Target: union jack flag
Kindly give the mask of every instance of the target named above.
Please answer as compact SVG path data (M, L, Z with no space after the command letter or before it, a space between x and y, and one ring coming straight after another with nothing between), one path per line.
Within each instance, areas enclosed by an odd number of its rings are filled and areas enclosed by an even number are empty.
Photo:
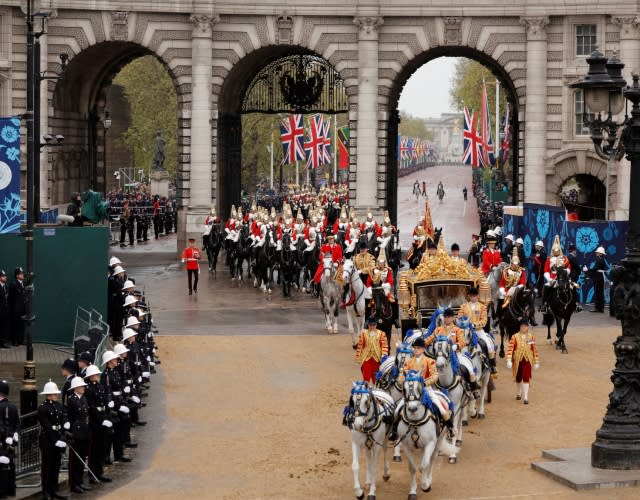
M324 140L323 133L324 131L323 118L321 114L314 114L309 121L309 132L307 140L304 144L304 148L306 153L306 169L317 168L322 164L322 150L324 146Z
M409 151L408 139L406 137L402 136L400 138L400 159L403 160L407 160L410 158Z
M495 164L494 149L491 133L490 118L486 87L483 83L482 100L482 105L481 122L480 126L481 130L481 146L479 159L480 161L480 166L485 167L490 167Z
M305 160L305 154L303 142L304 138L303 116L300 114L293 114L282 120L280 127L281 134L280 138L283 149L283 157L282 164L292 164L299 160Z
M324 121L323 126L323 135L322 156L322 164L331 164L331 141L330 126L331 118L329 118Z
M464 146L463 163L475 167L479 166L478 156L481 149L481 137L478 133L476 127L476 116L474 112L465 106L464 109L464 121L463 142Z

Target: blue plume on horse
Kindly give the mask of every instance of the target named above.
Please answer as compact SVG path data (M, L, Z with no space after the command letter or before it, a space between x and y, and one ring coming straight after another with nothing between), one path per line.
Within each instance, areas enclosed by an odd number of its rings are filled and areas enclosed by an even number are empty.
M405 334L403 339L403 343L405 343L413 334L413 329L408 329Z
M453 373L456 375L459 373L459 361L455 351L454 352L452 348L450 351L450 361ZM450 338L447 336L440 335L436 337L436 342L445 342L452 346L453 344Z
M432 332L436 329L438 317L443 314L445 309L447 309L443 306L440 306L435 310L430 319L430 322L425 334L425 338L426 337L432 334Z
M425 386L423 384L421 399L421 403L429 409L429 411L435 415L437 415L434 405Z
M358 394L368 393L369 391L368 383L365 381L358 381L353 383L353 386L351 390L351 394Z
M416 382L416 381L420 382L424 384L424 380L419 371L415 370L409 370L406 375L405 380L407 381L411 381Z
M410 347L407 343L403 342L398 345L396 349L396 353L399 353L412 354L412 351Z

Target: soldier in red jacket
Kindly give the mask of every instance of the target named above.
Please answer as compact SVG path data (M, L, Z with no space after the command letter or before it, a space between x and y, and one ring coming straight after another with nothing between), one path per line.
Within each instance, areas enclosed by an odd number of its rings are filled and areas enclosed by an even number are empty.
M497 238L492 231L487 231L487 248L483 251L482 256L482 271L486 276L490 273L493 268L497 266L502 262L502 258L499 249L496 248Z
M326 238L327 242L321 246L320 257L322 258L327 255L331 255L334 265L339 265L343 259L342 246L335 243L335 236L331 233L327 233ZM320 284L323 268L323 262L321 260L314 276L314 282L316 285Z
M192 295L194 291L197 295L197 289L199 273L199 261L201 257L200 250L195 245L195 238L188 238L189 246L184 249L182 253L182 263L184 263L188 274L188 281L189 295Z

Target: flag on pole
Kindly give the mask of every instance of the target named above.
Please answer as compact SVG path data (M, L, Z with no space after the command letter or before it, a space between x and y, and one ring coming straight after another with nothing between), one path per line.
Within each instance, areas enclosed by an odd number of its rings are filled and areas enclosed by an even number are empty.
M337 134L338 148L339 160L338 165L339 169L347 169L349 166L349 130L348 126L338 128Z
M503 136L500 152L499 159L500 163L504 164L508 160L510 151L510 137L511 133L510 128L510 106L511 105L507 104L504 121Z
M495 164L495 160L493 143L491 133L490 118L487 95L486 85L483 81L482 98L481 123L480 122L481 140L481 153L479 158L481 167L490 167Z
M300 114L292 114L282 120L280 127L281 134L280 138L283 149L283 157L282 164L292 164L299 160L305 160L304 143L304 135L303 116Z
M476 116L474 112L465 106L464 111L463 148L464 152L462 162L473 167L478 167L479 163L478 156L480 151L481 139L477 132L476 125Z
M323 132L324 128L323 123L323 118L321 114L313 114L309 120L309 128L307 140L304 144L304 147L306 155L306 169L317 168L322 164L322 151L324 144Z
M321 148L321 164L331 164L331 137L330 126L331 118L327 118L323 123L323 144Z
M20 145L21 141L20 132L21 121L19 117L0 117L0 234L20 232L21 213L20 208Z

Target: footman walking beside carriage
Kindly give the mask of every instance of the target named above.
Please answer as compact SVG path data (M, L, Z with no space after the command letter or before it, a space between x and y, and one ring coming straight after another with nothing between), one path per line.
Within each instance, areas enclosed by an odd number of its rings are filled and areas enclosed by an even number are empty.
M511 337L507 353L507 367L512 368L514 379L517 385L516 394L516 400L524 400L524 405L529 404L528 399L529 388L533 369L539 368L539 358L534 334L529 331L529 324L528 319L524 318L520 320L519 331Z
M368 329L364 330L360 333L356 349L355 360L361 363L361 370L364 381L375 383L375 377L380 365L381 358L389 352L386 335L383 331L376 329L377 319L371 316L368 320Z

